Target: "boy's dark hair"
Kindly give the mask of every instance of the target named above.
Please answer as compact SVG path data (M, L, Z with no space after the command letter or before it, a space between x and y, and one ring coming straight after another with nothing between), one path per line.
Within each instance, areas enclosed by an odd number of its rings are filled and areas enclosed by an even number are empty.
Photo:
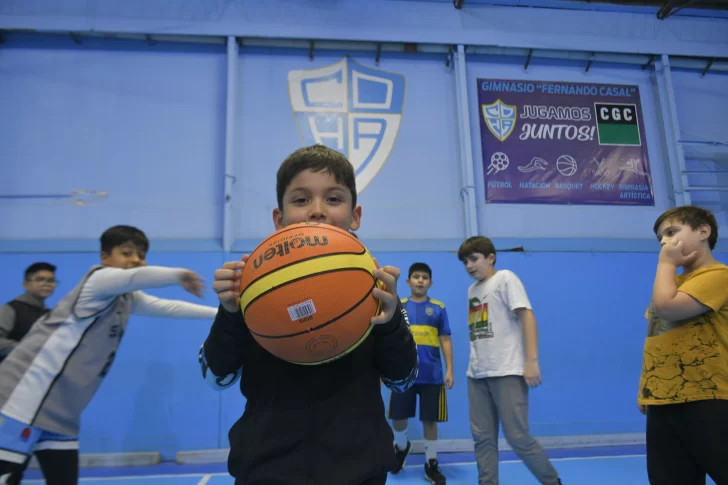
M56 270L56 266L46 262L36 262L27 267L24 273L24 279L29 280L32 275L41 271L48 271L54 274Z
M709 225L711 232L708 241L710 249L714 250L718 237L718 225L715 217L711 211L695 206L680 206L668 210L659 216L654 225L653 230L656 235L661 225L666 221L676 221L689 226L696 231L701 225Z
M492 242L489 238L482 236L474 236L465 240L461 245L458 251L458 257L461 262L465 262L465 259L472 254L479 253L487 257L492 253L494 256L494 266L496 261L495 257L496 255L496 250Z
M338 183L347 187L352 195L352 207L356 206L357 197L355 172L353 167L346 157L339 152L319 144L302 148L295 151L284 160L277 173L277 182L276 187L278 208L283 209L283 194L292 181L300 172L309 169L315 172L325 171L333 176Z
M146 253L149 248L149 241L144 232L133 226L121 225L117 225L106 230L102 235L100 239L101 247L101 251L105 253L110 254L114 248L130 242L142 250Z
M430 279L432 279L432 272L430 267L426 263L420 262L416 262L411 265L409 269L408 276L408 280L414 272L422 272L427 273Z

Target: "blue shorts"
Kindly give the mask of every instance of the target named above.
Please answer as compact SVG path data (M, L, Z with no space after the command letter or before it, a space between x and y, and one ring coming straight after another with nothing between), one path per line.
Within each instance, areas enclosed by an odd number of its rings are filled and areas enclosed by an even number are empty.
M72 437L49 432L41 429L29 426L0 413L0 460L18 464L23 464L33 452L45 450L79 450L78 437Z
M409 418L415 417L417 398L419 394L420 414L420 421L427 422L446 422L448 418L446 391L444 385L440 384L415 384L408 390L402 393L392 392L390 396L390 400L388 414L388 419L399 420L405 420Z

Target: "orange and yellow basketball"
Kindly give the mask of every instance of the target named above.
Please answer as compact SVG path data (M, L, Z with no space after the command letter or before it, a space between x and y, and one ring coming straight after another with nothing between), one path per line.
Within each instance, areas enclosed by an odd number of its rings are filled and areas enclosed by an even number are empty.
M350 233L330 225L313 223L302 223L289 226L277 231L261 243L251 254L242 272L240 304L246 324L257 342L270 353L288 362L305 365L323 364L341 357L355 349L368 335L371 329L371 318L379 312L379 301L373 297L372 291L378 283L373 273L377 265L364 245Z

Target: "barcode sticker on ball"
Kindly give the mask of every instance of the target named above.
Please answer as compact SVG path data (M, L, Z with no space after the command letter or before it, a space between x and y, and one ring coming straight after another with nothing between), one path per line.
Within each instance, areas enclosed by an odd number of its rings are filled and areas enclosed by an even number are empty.
M316 310L312 300L308 300L304 302L287 308L290 316L291 320L299 320L310 316L316 313Z

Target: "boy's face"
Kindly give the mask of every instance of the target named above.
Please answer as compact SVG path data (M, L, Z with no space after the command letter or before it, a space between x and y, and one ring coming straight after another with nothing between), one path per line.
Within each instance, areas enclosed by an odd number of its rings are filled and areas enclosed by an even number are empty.
M466 270L470 276L476 280L481 281L491 276L494 272L494 263L495 257L492 253L487 257L480 253L473 253L467 256L466 256L463 263Z
M683 242L683 255L688 255L695 251L702 255L705 250L711 230L709 225L702 225L694 230L689 225L685 224L678 220L666 220L659 227L657 233L657 238L662 246L674 240Z
M407 280L407 284L411 290L412 297L421 298L426 297L429 289L432 285L432 281L428 273L423 271L414 271L411 276Z
M355 231L360 227L361 207L352 208L352 195L347 187L337 182L333 175L325 171L317 172L308 169L301 172L294 177L284 192L282 208L275 208L273 212L273 220L277 231L289 225L305 222L314 222L332 225L347 231Z
M123 269L131 269L142 266L146 266L146 252L142 249L130 242L128 242L113 248L110 253L102 252L101 257L101 261L103 265Z
M56 287L56 282L54 273L47 270L41 270L29 275L27 279L24 281L23 286L28 294L41 299L45 299L52 295Z

